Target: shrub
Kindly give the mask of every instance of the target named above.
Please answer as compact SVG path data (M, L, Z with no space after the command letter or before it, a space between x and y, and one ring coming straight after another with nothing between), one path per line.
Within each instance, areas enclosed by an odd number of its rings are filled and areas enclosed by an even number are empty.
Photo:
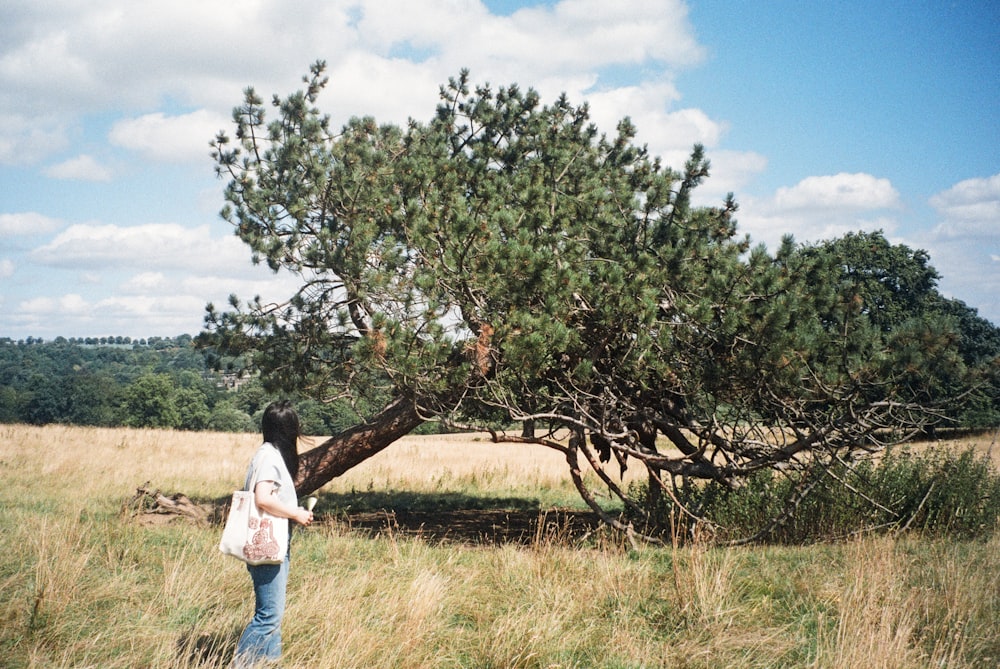
M942 451L919 454L906 450L888 452L880 460L818 465L797 472L760 472L735 489L715 484L682 484L670 495L651 496L644 484L638 484L637 497L650 509L648 532L681 540L708 527L720 542L753 541L776 543L805 543L835 539L860 533L917 531L925 535L970 538L990 535L1000 527L1000 476L987 456L978 456L970 449L957 453ZM639 523L638 514L631 514L630 520Z

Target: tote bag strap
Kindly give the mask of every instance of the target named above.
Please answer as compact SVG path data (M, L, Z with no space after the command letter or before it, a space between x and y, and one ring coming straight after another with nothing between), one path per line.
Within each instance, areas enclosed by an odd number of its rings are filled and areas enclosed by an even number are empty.
M251 466L253 473L248 485L249 486L244 489L250 492L255 492L255 488L260 474L260 467L261 461L265 457L262 451L251 461Z

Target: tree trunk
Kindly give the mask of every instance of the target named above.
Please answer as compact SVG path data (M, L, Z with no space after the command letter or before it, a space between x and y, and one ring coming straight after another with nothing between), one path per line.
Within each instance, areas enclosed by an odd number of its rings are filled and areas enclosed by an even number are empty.
M318 446L300 455L299 472L295 483L297 494L304 495L313 492L334 478L379 452L424 422L417 412L412 397L397 398L371 420L333 436Z

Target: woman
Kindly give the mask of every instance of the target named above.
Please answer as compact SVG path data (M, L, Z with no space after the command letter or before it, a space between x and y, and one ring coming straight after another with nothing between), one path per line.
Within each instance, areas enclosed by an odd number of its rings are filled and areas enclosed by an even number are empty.
M265 409L262 420L263 443L255 455L248 469L244 488L247 490L256 473L257 481L254 490L255 501L259 508L275 516L287 518L306 527L314 520L311 512L298 506L294 480L298 472L297 440L300 435L299 419L289 401L273 402ZM251 667L265 661L276 662L281 654L280 624L284 612L289 568L289 555L279 564L248 565L253 584L256 604L254 616L242 634L236 649L236 667Z

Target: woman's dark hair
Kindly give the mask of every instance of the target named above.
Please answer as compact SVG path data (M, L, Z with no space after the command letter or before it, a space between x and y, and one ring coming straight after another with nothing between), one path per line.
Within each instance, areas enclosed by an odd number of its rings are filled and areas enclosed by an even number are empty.
M262 432L264 441L273 445L279 450L287 468L293 479L297 477L299 466L299 458L297 450L297 442L300 435L300 422L296 412L288 400L279 400L268 405L263 414L262 421Z

